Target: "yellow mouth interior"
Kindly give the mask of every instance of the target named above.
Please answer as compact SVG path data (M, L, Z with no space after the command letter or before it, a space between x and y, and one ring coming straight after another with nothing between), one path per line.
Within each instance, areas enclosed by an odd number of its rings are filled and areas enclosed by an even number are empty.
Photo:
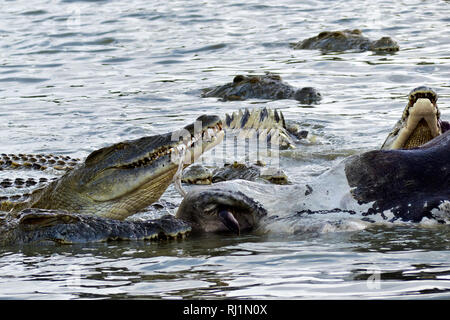
M410 149L418 147L433 139L434 138L428 126L427 122L423 119L417 124L417 126L415 129L411 134L406 142L403 147L403 149Z

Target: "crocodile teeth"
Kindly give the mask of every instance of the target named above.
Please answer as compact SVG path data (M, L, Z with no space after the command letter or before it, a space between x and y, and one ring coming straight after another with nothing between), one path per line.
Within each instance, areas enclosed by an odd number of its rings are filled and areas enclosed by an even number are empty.
M441 133L438 126L436 117L437 111L436 107L427 99L423 98L419 98L409 110L409 116L405 126L401 129L395 142L391 148L396 149L402 148L410 136L416 128L420 120L424 119L426 122L433 137L435 137Z
M205 140L209 140L210 138L209 131L207 130L205 130L203 135L203 139Z

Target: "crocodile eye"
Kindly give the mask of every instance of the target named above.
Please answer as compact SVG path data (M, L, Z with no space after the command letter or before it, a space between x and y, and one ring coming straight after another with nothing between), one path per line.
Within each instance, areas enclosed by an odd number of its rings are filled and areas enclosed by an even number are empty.
M86 158L85 163L87 165L92 165L97 163L102 160L103 160L110 154L118 150L119 150L125 149L128 145L128 144L121 142L111 146L105 147L94 151Z
M325 31L320 33L319 32L318 38L320 39L330 36L331 32Z
M238 83L243 81L244 80L244 76L242 75L238 75L234 77L233 82L234 83Z

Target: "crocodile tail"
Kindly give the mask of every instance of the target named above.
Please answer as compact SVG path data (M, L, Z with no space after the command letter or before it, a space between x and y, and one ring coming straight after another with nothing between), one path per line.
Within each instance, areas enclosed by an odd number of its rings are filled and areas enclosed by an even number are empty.
M276 110L270 109L266 108L254 109L250 111L247 108L243 110L241 109L230 114L226 114L223 122L225 125L225 129L232 132L246 137L251 136L270 133L271 136L279 135L280 145L284 148L295 148L295 145L286 128L283 112Z
M43 185L47 184L52 180L58 179L55 177L50 179L43 177L42 177L38 179L32 178L25 179L21 178L17 178L13 180L9 178L5 178L1 180L0 181L0 188L18 188L39 187Z
M226 128L231 129L239 129L237 130L246 129L270 129L274 128L286 130L286 126L285 122L284 117L281 111L277 110L267 109L266 107L261 109L254 109L250 112L247 108L243 110L241 109L232 113L231 115L227 114L226 113L224 122Z
M7 169L22 169L41 170L45 170L48 168L52 168L56 170L66 171L70 170L80 163L80 159L72 158L68 156L61 156L49 154L0 154L0 170Z

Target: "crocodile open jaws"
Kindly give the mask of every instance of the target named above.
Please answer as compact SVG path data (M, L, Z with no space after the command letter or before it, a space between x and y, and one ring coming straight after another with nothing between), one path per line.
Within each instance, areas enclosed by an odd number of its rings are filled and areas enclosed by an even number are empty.
M145 137L134 140L120 142L93 152L80 164L57 180L40 189L35 190L27 201L18 203L6 202L1 203L0 210L14 212L29 208L60 210L78 214L88 214L96 216L121 220L143 209L158 200L173 180L174 176L180 168L194 162L202 153L220 143L224 134L220 117L203 115L197 119L196 124L191 124L180 130L164 134Z
M409 102L395 130L389 136L381 150L375 150L352 156L309 182L308 185L300 184L280 186L241 180L226 181L208 186L193 187L181 203L176 216L190 223L194 231L203 232L219 232L227 230L236 233L246 230L266 229L275 223L282 222L283 227L289 226L295 232L331 230L353 230L366 227L370 222L389 223L398 222L403 223L450 224L450 195L449 191L450 177L450 129L448 122L442 121L436 105L437 95L432 89L424 86L413 89L409 95Z

